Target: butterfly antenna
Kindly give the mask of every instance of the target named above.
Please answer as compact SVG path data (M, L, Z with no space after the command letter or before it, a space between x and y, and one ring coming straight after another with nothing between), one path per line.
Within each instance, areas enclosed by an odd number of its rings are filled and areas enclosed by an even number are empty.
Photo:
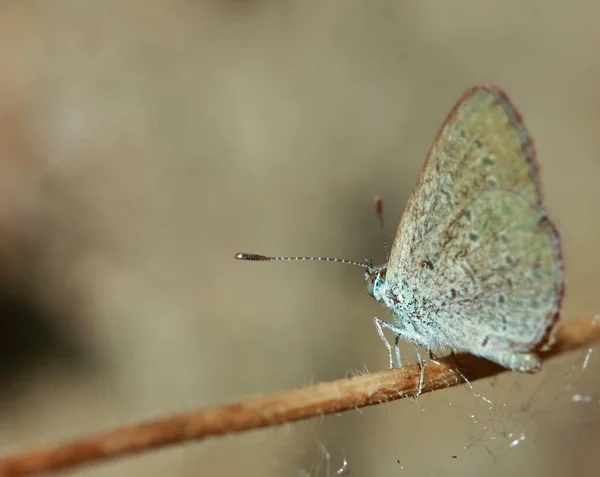
M383 202L381 196L374 196L374 203L377 217L379 222L381 238L384 247L385 257L386 263L389 259L389 249L387 240L385 235L385 231L383 213Z
M373 268L371 263L367 261L363 263L344 259L325 257L284 257L268 256L251 253L236 253L233 258L240 260L253 261L322 261L343 263L356 266L370 270Z

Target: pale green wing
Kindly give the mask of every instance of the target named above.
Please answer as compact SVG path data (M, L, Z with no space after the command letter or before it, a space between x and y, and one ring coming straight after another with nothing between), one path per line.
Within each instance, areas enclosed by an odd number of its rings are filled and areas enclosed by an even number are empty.
M478 86L468 91L459 101L448 116L434 141L416 186L408 202L395 237L388 266L388 278L400 270L413 271L420 267L436 247L435 243L455 218L456 212L462 209L486 189L497 188L517 191L534 204L541 204L534 147L518 113L504 93L492 86Z
M386 274L386 282L398 283L401 277L407 278L423 293L422 299L431 301L431 313L458 313L457 318L463 318L462 330L478 326L477 315L486 307L484 315L499 311L500 321L510 314L517 320L532 314L531 333L544 335L557 315L563 289L562 262L559 237L547 216L542 204L534 145L516 109L502 91L492 86L478 86L468 91L452 110L435 139L419 179L402 217L392 248ZM526 329L515 326L511 332L515 338ZM523 336L522 343L538 342L543 338L532 340L530 336ZM446 292L452 300L445 302ZM451 328L450 321L441 320Z
M482 353L502 349L527 350L534 344L542 342L559 309L563 288L562 262L558 235L542 209L517 192L496 189L483 192L458 214L441 237L440 244L436 244L437 254L432 258L433 266L421 268L415 277L416 294L427 301L428 314L438 323L438 329L449 343L470 343L467 351ZM473 337L479 337L478 342L473 342Z

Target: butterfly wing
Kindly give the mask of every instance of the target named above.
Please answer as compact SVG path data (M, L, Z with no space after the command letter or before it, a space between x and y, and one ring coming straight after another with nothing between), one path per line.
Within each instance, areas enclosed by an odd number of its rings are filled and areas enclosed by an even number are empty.
M464 341L462 333L487 333L480 342L499 348L527 349L544 341L557 316L563 292L562 260L559 236L543 209L534 145L518 112L504 93L496 87L484 85L472 88L457 103L439 131L402 218L391 251L386 280L393 284L408 276L419 299L428 303L427 315L439 319L437 325L449 342Z

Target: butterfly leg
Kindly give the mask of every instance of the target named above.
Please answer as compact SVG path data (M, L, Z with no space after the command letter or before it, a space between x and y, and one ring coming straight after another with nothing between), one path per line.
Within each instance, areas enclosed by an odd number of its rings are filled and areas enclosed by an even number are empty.
M399 343L401 336L398 332L395 336L394 345L396 357L396 362L398 367L402 367L402 363L400 350Z
M389 342L384 335L383 328L385 328L395 333L396 335L395 345L396 351L396 358L399 366L401 366L400 351L399 352L398 341L399 337L403 330L396 326L392 324L375 317L374 322L375 325L380 338L386 347L388 351L389 359L389 365L390 369L394 367L393 363L393 359L392 348Z
M420 371L418 388L417 392L414 397L418 397L422 392L424 382L425 372L425 365L420 352L419 346L415 343L415 348L418 364L419 362Z

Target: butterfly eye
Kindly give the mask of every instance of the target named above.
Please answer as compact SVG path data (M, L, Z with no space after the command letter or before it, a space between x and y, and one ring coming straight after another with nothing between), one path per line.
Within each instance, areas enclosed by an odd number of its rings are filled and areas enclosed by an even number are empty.
M374 288L375 280L376 278L374 274L370 274L367 280L367 292L368 292L370 296L374 297Z

